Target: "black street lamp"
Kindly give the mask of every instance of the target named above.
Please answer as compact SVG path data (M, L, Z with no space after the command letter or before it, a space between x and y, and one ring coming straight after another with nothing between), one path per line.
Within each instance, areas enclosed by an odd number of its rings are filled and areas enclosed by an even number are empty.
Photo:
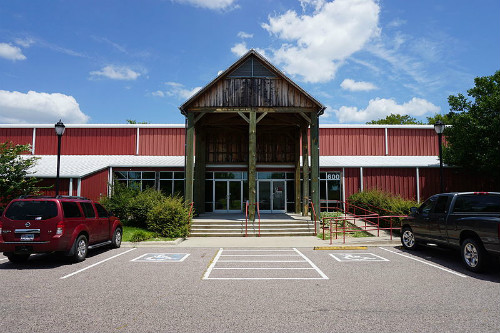
M65 126L60 119L55 125L55 130L56 134L58 137L58 142L57 163L57 167L56 186L56 190L55 195L57 196L59 195L60 181L60 164L61 146L61 142L62 134L63 136L65 130Z
M444 192L443 171L442 150L442 134L445 128L445 124L441 121L438 120L434 125L435 132L437 133L438 137L439 152L440 168L440 192L442 193Z

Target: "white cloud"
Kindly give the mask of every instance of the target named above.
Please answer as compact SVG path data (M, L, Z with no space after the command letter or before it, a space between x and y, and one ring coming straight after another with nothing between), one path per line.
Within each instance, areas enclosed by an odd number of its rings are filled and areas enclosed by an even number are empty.
M419 117L428 114L436 113L440 111L439 107L424 99L414 97L409 102L399 105L392 99L384 99L378 98L370 100L366 109L359 109L356 107L351 107L343 106L333 112L337 117L340 123L352 122L355 123L366 122L383 118L391 114L411 115L412 116Z
M88 123L89 117L82 112L74 97L58 93L42 93L31 91L27 93L23 93L16 91L10 91L0 90L0 123L54 123L60 119L65 123Z
M249 38L253 38L253 34L246 33L246 32L241 31L239 32L238 32L237 36L240 38L245 39Z
M108 65L104 67L98 71L94 71L90 72L90 75L95 78L99 77L103 77L115 80L136 80L141 74L127 67L121 66Z
M327 2L319 0L302 0L301 4L304 10L308 6L314 6L314 13L310 15L305 14L299 15L294 11L290 10L282 15L268 18L269 22L262 24L263 28L284 41L280 48L273 51L273 57L275 62L283 64L286 72L293 75L301 75L306 82L326 82L333 79L338 68L354 53L361 50L370 39L381 34L378 25L380 8L376 0L336 0L332 2Z
M0 43L0 57L10 60L25 60L26 58L27 57L22 54L21 48L5 43Z
M234 2L235 4L236 0L172 0L179 3L192 5L196 7L200 7L209 9L214 10L223 10L232 8Z
M244 54L248 52L248 49L245 42L235 44L231 49L231 52L237 56L240 57L244 55Z
M167 88L163 91L164 90L159 90L152 93L153 96L159 97L163 97L167 96L172 97L179 99L187 100L188 99L199 91L202 87L196 87L192 89L186 88L183 84L175 82L164 82Z
M15 43L18 45L23 46L21 47L27 48L31 46L31 45L35 43L34 39L27 37L28 38L20 39L22 38L15 39Z
M369 91L373 90L378 89L375 85L369 82L361 81L355 81L351 79L345 79L340 85L342 89L352 91Z

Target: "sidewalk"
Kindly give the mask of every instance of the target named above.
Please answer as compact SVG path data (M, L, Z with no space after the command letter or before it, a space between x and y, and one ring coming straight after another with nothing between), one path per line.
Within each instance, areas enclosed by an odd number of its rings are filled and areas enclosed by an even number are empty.
M330 246L330 241L321 239L314 236L283 236L279 237L191 237L183 240L179 239L173 242L146 242L134 243L126 242L122 243L122 247L201 247L199 248L242 247L267 247L271 248L274 247L294 247L298 248L311 247L326 247ZM347 238L344 245L342 237L333 241L331 246L367 246L371 247L384 246L396 246L401 245L399 237L393 236L392 242L389 236L385 235L378 237Z

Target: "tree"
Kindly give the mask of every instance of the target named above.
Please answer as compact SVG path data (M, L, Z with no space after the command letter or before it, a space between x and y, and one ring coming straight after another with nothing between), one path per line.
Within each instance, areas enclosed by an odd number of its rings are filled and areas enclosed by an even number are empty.
M460 93L456 96L451 95L448 99L451 111L448 115L452 126L446 128L444 133L447 143L443 151L443 160L446 164L459 166L473 172L492 177L492 181L499 182L500 170L500 71L496 71L495 75L475 78L475 86L467 91L470 100Z
M141 122L137 122L136 120L129 119L126 119L127 124L149 124L149 122L145 121Z
M33 157L21 157L20 155L24 152L30 151L30 145L15 145L11 142L7 142L3 143L0 143L0 207L5 207L12 199L21 195L36 194L39 189L36 184L40 181L34 177L26 177L30 174L29 169L36 164L37 158Z
M440 114L436 113L434 116L430 117L426 117L427 121L427 124L432 125L433 125L438 121L440 121L448 125L452 123L453 113L451 112L447 114Z
M386 124L393 125L412 124L422 124L422 122L418 121L414 118L408 115L393 114L389 114L386 118L377 120L373 120L369 122L366 123L369 124Z

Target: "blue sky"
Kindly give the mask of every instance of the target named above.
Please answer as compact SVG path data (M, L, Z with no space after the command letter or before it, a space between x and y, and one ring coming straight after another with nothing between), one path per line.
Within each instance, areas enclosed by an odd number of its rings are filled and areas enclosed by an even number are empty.
M56 123L60 118L66 123L125 123L127 119L157 123L184 123L178 108L192 93L212 80L250 48L254 48L328 108L320 123L362 123L394 113L407 114L422 120L434 114L449 112L447 98L451 94L464 93L473 86L474 77L491 75L500 68L500 2L496 0L420 0L416 1L404 0L204 0L14 1L0 0L0 123Z

